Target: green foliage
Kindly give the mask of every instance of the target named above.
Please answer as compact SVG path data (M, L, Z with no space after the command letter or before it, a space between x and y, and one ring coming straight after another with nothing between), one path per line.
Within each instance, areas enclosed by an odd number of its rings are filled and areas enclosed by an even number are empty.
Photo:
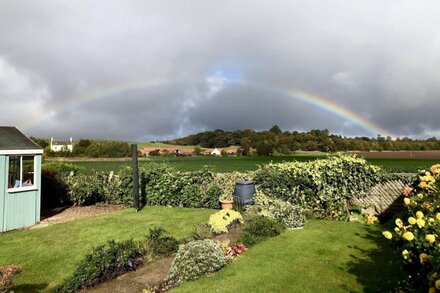
M205 168L201 170L193 172L185 172L177 171L168 165L162 164L152 164L141 166L140 171L142 180L147 196L147 204L152 205L162 205L188 207L193 207L218 208L218 197L211 198L217 195L216 191L210 188L210 184L213 180L213 174L209 169Z
M209 224L213 231L214 232L219 234L222 233L227 233L229 229L230 226L234 224L241 224L243 223L243 219L240 213L233 210L227 209L223 209L211 215L209 219Z
M193 241L181 246L180 247L172 263L170 273L165 282L166 282L168 286L175 286L186 280L194 280L203 275L215 272L225 266L229 260L229 257L224 255L223 251L220 245L214 242L207 240L196 240L198 241Z
M84 170L84 168L74 165L70 163L58 162L47 162L42 164L42 169L55 171L56 172L61 176L67 176L72 173L76 174L79 172Z
M213 236L213 232L211 226L208 224L196 224L194 228L194 231L192 237L195 240L200 240L211 239Z
M325 217L338 218L346 214L346 202L349 197L373 186L379 182L384 178L384 174L379 167L369 165L364 159L351 156L338 156L325 159L306 162L293 162L277 164L269 164L262 167L256 171L254 180L258 185L263 194L290 202L296 206L300 206L311 210L316 217L325 218Z
M173 254L178 251L178 242L175 237L165 236L164 237L165 231L163 228L159 227L149 228L149 233L147 236L147 243L146 241L147 250L151 253L153 258L158 258L171 256Z
M128 157L131 153L131 149L129 144L125 142L117 141L94 140L80 139L74 146L73 150L73 154L77 156L100 157Z
M303 209L301 207L295 206L289 202L269 197L257 192L255 199L256 205L248 206L247 211L249 213L254 213L268 218L280 222L290 229L297 228L303 226L305 222L305 217L303 213Z
M402 261L407 272L407 285L415 292L430 291L436 292L432 288L440 289L440 252L439 247L440 225L440 163L431 167L430 171L422 170L413 182L411 187L405 187L403 203L407 208L406 213L401 215L401 218L395 219L394 232L384 231L383 234L386 238L391 240L398 252L402 257Z
M76 270L72 276L64 281L61 285L54 290L56 292L76 292L88 287L98 284L122 274L123 273L135 269L142 261L142 253L137 243L131 240L120 242L116 242L112 240L105 245L98 246L80 262Z
M274 237L282 233L286 228L284 225L277 221L261 216L256 218L252 221L247 222L244 227L243 232L238 241L238 243L242 243L247 246L250 247L263 240L272 237Z
M229 173L218 173L214 175L214 182L212 182L222 190L221 194L219 197L220 200L233 200L233 195L236 182L240 180L244 179L244 174L237 172L233 172Z

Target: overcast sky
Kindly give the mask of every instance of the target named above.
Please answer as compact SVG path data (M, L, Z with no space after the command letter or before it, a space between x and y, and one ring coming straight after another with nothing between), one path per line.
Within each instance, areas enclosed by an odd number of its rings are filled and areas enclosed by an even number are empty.
M389 1L385 0L345 1L320 0L248 1L177 1L37 1L1 0L0 5L0 125L15 125L27 134L40 137L108 138L141 141L173 138L204 130L222 129L231 130L249 128L264 130L277 123L283 130L329 129L333 133L351 136L358 135L375 136L377 131L395 136L427 137L440 136L440 1ZM295 97L295 92L305 92L351 113L355 120L338 115Z

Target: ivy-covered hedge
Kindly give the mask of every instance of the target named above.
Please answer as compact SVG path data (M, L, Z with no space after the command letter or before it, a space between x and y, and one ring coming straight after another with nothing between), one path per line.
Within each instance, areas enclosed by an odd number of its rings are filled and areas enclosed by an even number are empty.
M325 159L303 162L290 162L278 164L270 164L260 167L255 173L254 180L262 193L268 196L277 198L288 201L295 205L308 209L317 217L326 217L339 218L346 215L346 202L349 197L362 191L367 190L385 178L385 175L379 167L370 165L364 159L352 156L338 156Z

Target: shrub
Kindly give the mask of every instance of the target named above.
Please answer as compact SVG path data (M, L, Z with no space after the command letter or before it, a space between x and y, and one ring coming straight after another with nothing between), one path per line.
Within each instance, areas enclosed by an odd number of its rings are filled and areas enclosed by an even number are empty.
M166 257L170 256L175 253L178 249L178 241L174 237L164 236L165 231L163 228L158 227L154 228L149 228L149 235L147 235L147 244L146 242L147 247L151 253L153 258L160 257Z
M263 194L290 202L296 206L300 206L311 210L316 217L325 218L339 218L344 217L347 211L346 204L347 199L353 195L370 188L382 180L386 177L379 167L370 165L363 159L351 156L338 156L324 159L306 162L292 162L277 164L269 164L259 168L255 173L254 180Z
M68 204L72 204L68 195L68 186L62 176L56 171L49 169L42 169L41 176L41 206L44 208L50 208L68 205Z
M4 267L0 267L0 293L4 293L8 292L8 288L13 284L13 277L17 275L21 272L21 268L16 265L9 265Z
M278 235L282 233L285 229L284 225L276 221L260 216L253 220L254 221L249 222L244 226L243 233L240 237L238 241L246 246L252 246L261 241L267 238L273 237Z
M289 202L276 199L268 197L262 194L257 192L255 199L256 204L252 206L248 206L247 212L254 213L268 218L280 222L290 229L300 227L304 225L305 221L305 217L303 213L303 208L295 206Z
M89 287L113 278L125 272L135 269L142 261L142 254L138 244L131 240L121 242L109 241L106 245L102 245L97 247L80 262L77 268L72 276L64 281L61 285L54 290L56 292L76 292L87 287Z
M209 224L213 231L213 232L218 233L227 233L229 229L230 226L237 223L243 223L243 219L240 213L233 210L227 209L223 209L211 215L209 220Z
M220 245L214 242L207 240L199 240L197 241L193 241L181 246L180 247L171 265L170 273L165 282L169 286L175 286L186 280L194 280L204 274L213 273L226 265L230 258L224 254Z
M211 239L213 235L213 232L209 224L196 224L194 228L193 237L194 240L198 240Z
M440 165L433 165L429 171L424 170L420 172L413 182L412 186L405 188L404 193L403 203L407 208L407 212L400 218L395 219L395 227L393 232L388 231L384 231L383 234L386 238L392 240L402 258L404 266L408 273L407 284L414 290L419 292L426 291L435 292L435 289L440 290L440 252L439 248L440 224Z
M61 176L67 176L72 173L76 174L84 169L70 163L56 162L48 162L42 164L42 169L55 171L56 172Z

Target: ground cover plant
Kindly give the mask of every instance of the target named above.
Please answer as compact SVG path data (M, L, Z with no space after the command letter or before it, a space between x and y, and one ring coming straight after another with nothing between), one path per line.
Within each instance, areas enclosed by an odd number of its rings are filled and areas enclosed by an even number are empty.
M145 236L150 228L161 226L171 235L179 239L184 239L190 237L195 224L205 222L214 211L206 209L191 209L160 207L145 207L137 213L132 209L75 221L49 226L44 228L21 231L13 231L0 234L0 267L11 264L18 264L22 269L22 273L13 280L15 284L13 288L16 292L50 291L60 284L65 279L72 275L78 265L86 254L90 253L94 247L104 244L109 240L122 241L132 239L136 241L145 241Z

